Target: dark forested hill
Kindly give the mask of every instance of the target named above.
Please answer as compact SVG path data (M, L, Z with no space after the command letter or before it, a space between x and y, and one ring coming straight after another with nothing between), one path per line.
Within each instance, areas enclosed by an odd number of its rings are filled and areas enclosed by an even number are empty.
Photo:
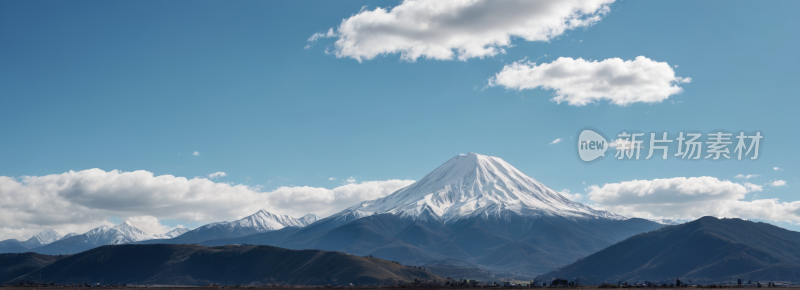
M738 278L755 281L800 281L800 233L788 230L764 223L747 221L739 219L719 219L712 217L704 217L695 221L680 225L667 227L654 231L637 235L620 242L567 266L543 275L544 279L559 278L573 279L578 277L586 283L629 281L674 281L675 277L696 282L715 282L736 280Z
M50 256L29 252L27 253L20 253L0 254L0 281L9 281L30 273L54 262L64 256Z
M156 244L152 245L126 245L104 246L56 260L40 270L23 277L16 277L5 284L12 284L21 279L45 282L71 283L132 284L158 284L207 285L213 283L224 285L239 285L296 284L322 285L331 283L348 284L392 284L402 281L441 279L427 271L374 258L366 258L343 253L317 250L290 250L276 247L247 245L235 246L207 247L196 245L174 245Z

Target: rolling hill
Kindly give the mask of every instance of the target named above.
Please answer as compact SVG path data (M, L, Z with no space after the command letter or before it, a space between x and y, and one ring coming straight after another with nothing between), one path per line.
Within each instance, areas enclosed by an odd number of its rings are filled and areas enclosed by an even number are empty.
M578 279L585 283L593 283L625 281L631 282L652 281L674 281L677 276L686 281L691 280L696 283L724 282L739 279L757 281L800 281L800 233L788 230L765 223L747 221L739 219L719 219L712 217L704 217L691 222L637 235L620 242L569 265L543 275L544 280L556 278Z
M373 285L395 284L399 281L442 279L427 271L375 258L360 257L343 253L317 250L291 250L269 246L255 246L251 245L211 247L196 245L126 245L104 246L58 259L54 257L35 254L0 254L0 263L18 256L7 255L35 255L41 260L51 261L48 265L27 275L10 279L4 284L14 284L21 280L62 283L139 284L206 285L213 283L221 285L254 285L293 284L320 285L336 283L342 284ZM34 258L28 257L17 264L21 265ZM14 265L0 264L8 269Z
M27 253L20 253L0 254L0 281L17 281L15 279L35 271L56 261L65 256L51 256L29 252Z

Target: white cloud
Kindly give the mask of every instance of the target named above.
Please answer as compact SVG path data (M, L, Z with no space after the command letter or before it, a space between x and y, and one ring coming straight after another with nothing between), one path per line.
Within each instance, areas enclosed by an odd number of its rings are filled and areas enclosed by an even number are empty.
M502 70L489 80L489 86L500 86L510 89L519 90L540 88L555 91L555 95L552 100L558 103L565 102L574 106L582 106L603 100L607 100L616 105L623 106L638 102L649 103L654 103L666 100L669 96L681 93L683 89L677 84L691 82L690 78L676 77L673 68L665 62L658 62L640 55L633 60L625 61L619 58L612 58L600 61L588 61L580 58L576 59L565 57L561 57L550 63L536 64L529 61L521 61L506 65Z
M747 175L739 174L735 176L735 178L742 179L748 179L761 176L758 174L749 174Z
M783 169L778 167L774 167L773 170L778 171L779 170L783 170Z
M194 151L194 153L192 153L192 155L197 156L199 156L200 155L198 151Z
M331 189L315 187L283 187L267 192L260 192L257 187L216 182L201 177L189 179L170 175L155 176L147 171L120 172L115 170L107 172L99 169L91 169L41 176L27 176L19 178L0 176L0 240L11 238L26 239L42 229L51 228L61 233L77 232L81 233L108 222L113 216L136 225L142 225L152 232L159 228L155 221L167 219L196 223L234 220L264 209L274 213L299 217L308 213L326 216L339 211L360 201L384 196L414 182L410 180L397 180L356 182Z
M312 44L322 38L328 38L335 37L337 36L335 32L334 33L333 28L329 28L329 30L325 33L316 33L311 36L307 41ZM307 48L311 47L308 44L306 48Z
M720 217L732 217L778 221L800 222L800 201L786 202L780 202L776 199L754 199L747 201L743 200L749 192L761 191L761 186L746 183L742 184L710 177L679 177L675 178L647 180L637 180L606 184L602 186L593 185L589 187L588 198L595 202L596 207L613 212L629 216L648 218L692 219L708 215Z
M163 234L175 228L173 228L162 224L157 217L151 216L136 216L134 217L129 217L124 221L133 226L149 234Z
M773 180L775 181L771 181L770 184L772 186L777 187L786 185L786 181L782 180Z
M336 180L338 178L331 177L327 179L331 181L333 180Z
M549 143L549 145L557 144L561 142L562 140L562 138L558 138Z
M758 192L763 191L763 186L761 186L748 182L743 183L743 184L748 191L749 192Z
M225 172L214 172L216 173L209 174L208 177L210 179L214 179L216 178L228 176L227 175Z
M346 180L347 184L353 184L357 182L357 180L353 177L352 176L347 179Z
M559 194L560 194L568 199L572 201L578 202L582 200L583 200L584 196L582 194L576 193L571 193L569 189L565 189L559 192Z
M372 59L379 55L399 53L402 60L414 61L421 57L442 60L490 57L505 52L503 48L512 47L512 39L519 38L529 41L548 41L562 35L568 30L592 26L610 11L609 6L614 0L545 0L539 1L517 0L407 0L392 8L365 9L343 21L334 32L331 28L327 33L316 33L307 40L311 43L323 37L338 37L333 53L338 57L349 57L359 61Z

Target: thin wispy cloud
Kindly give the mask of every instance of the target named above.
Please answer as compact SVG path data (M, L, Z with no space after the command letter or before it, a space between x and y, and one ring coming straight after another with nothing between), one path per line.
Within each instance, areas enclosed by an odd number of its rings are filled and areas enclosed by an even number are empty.
M192 155L197 156L201 155L200 154L198 151L194 151L192 154Z
M761 175L757 174L750 174L746 175L742 174L739 174L735 176L735 178L742 179L748 179L758 177Z
M561 142L562 140L562 138L558 138L549 143L549 145L557 144Z

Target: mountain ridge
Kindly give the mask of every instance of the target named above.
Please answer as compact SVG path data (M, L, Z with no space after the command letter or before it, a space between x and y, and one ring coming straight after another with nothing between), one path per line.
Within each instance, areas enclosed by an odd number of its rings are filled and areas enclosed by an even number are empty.
M176 228L167 233L151 235L144 232L126 222L112 226L104 225L90 230L83 234L69 234L51 243L29 248L19 241L11 240L0 242L0 251L9 253L30 251L45 254L73 254L104 245L113 245L139 243L160 243L171 240L182 241L186 243L194 243L208 239L230 238L271 231L288 227L301 227L319 220L318 216L309 214L299 219L283 215L277 215L261 210L253 214L238 220L230 222L218 222L205 225L193 230L182 228ZM209 237L203 238L196 235L199 231L201 234L210 232ZM179 240L183 235L187 235L184 240Z
M684 224L665 227L658 230L637 235L615 244L566 266L543 275L544 280L556 277L571 279L579 278L586 283L594 283L624 281L632 282L651 281L674 281L674 277L699 282L710 283L739 279L758 281L800 281L800 233L784 229L770 224L736 219L720 219L713 217L704 217Z
M527 176L500 158L471 153L452 158L415 183L379 199L362 202L305 227L297 229L284 229L235 238L211 239L199 243L206 245L245 244L265 244L294 249L319 249L344 252L356 255L369 255L413 265L439 264L445 260L460 264L470 264L500 272L509 272L526 277L541 274L590 254L630 236L663 227L658 223L642 219L628 218L570 201L543 184Z

